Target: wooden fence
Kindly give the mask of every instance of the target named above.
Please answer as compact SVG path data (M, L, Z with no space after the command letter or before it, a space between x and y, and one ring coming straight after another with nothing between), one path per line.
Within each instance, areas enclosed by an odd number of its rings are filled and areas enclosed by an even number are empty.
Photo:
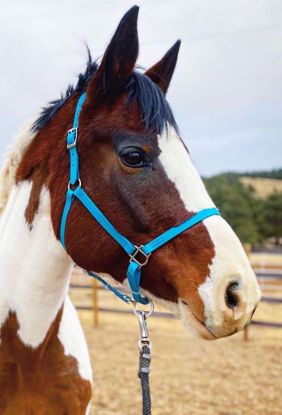
M96 328L99 324L99 313L110 313L131 314L132 310L103 307L99 305L99 290L106 290L97 281L93 279L92 284L83 284L75 283L71 284L71 289L74 290L80 289L85 290L92 290L93 305L89 306L80 304L76 304L76 308L79 310L87 310L93 312L93 323ZM259 283L265 293L270 286L272 291L278 289L282 290L282 272L277 271L265 272L257 271L256 273ZM251 324L255 326L274 328L282 328L282 323L257 320L252 320ZM261 301L275 305L282 304L282 297L263 295ZM172 313L162 312L156 312L152 315L157 318L176 318ZM249 337L249 325L244 332L244 338L246 341Z

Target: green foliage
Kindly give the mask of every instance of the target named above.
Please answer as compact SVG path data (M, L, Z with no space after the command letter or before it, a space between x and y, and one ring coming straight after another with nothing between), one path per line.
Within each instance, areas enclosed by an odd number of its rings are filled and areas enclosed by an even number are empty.
M270 171L260 171L249 173L251 172L247 173L240 174L240 176L257 177L274 179L278 179L281 180L282 178L282 169L274 169Z
M266 171L261 171L249 172L237 173L233 172L231 173L227 173L227 175L231 175L236 177L240 177L244 176L249 177L255 177L266 178L282 180L282 169L272 169L274 170Z
M282 193L274 193L268 197L264 204L264 225L262 229L264 236L269 237L274 237L277 244L282 235Z
M260 244L268 237L275 237L277 241L282 237L282 193L277 193L270 196L265 200L258 199L255 195L254 190L251 186L245 187L241 182L238 174L229 173L204 179L207 189L213 200L222 213L224 218L228 221L243 243L246 242L253 244Z

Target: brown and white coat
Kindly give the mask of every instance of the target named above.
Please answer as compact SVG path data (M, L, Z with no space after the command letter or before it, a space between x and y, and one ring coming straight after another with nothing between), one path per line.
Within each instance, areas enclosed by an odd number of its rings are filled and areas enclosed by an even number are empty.
M65 143L66 132L71 127L79 92L79 88L73 92L50 120L34 131L34 123L30 123L21 133L5 163L0 176L0 411L2 415L81 415L87 413L91 395L91 367L85 339L73 306L67 296L70 275L74 262L83 268L112 275L119 281L123 281L128 259L119 246L106 234L81 205L75 202L69 217L66 235L66 253L59 241L59 230L69 172L69 161ZM138 53L137 20L138 8L134 7L124 16L100 64L84 83L87 98L81 114L78 146L81 176L85 189L116 228L137 244L142 244L201 209L214 206L200 178L180 137L165 97L176 63L180 42L176 43L158 63L137 79L133 72ZM149 264L144 268L141 287L148 296L172 309L180 315L185 325L204 338L214 338L228 335L242 328L250 320L260 295L255 277L239 240L222 217L210 217L177 238L152 255ZM131 82L138 82L147 88L146 103L135 94L135 99L129 99ZM157 124L154 110L147 118L143 111L151 102L151 111L158 100L158 117L163 116L163 125ZM139 159L140 163L134 166L125 160Z

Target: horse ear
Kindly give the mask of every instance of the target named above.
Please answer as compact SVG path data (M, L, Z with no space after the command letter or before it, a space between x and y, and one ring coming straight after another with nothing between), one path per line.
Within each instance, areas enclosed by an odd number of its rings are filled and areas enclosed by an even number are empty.
M162 59L144 73L147 76L162 89L162 91L166 94L172 77L176 66L181 41L177 39L177 41L168 51L163 57Z
M105 52L98 70L90 81L87 90L87 96L91 101L97 98L97 95L106 95L110 90L119 88L127 81L133 70L138 56L139 45L138 43L137 22L139 7L134 5L122 18Z

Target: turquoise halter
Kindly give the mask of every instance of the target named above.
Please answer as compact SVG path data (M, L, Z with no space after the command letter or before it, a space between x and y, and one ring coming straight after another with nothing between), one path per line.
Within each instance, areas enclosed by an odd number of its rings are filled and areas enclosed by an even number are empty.
M144 245L136 246L123 235L119 233L84 190L81 181L79 171L79 157L77 149L79 118L82 107L86 97L86 93L83 93L80 97L77 104L73 122L73 126L67 133L67 148L70 158L70 177L65 204L62 216L60 230L60 240L65 249L65 236L67 221L73 202L76 198L80 201L92 216L104 229L125 251L129 256L129 263L127 271L127 278L131 291L132 297L123 294L109 284L98 275L93 272L86 272L91 276L97 279L126 303L133 301L143 304L148 304L149 300L145 297L141 296L140 289L141 269L147 264L152 253L177 236L210 216L221 215L217 208L208 208L200 211L182 223L176 226L171 228Z

